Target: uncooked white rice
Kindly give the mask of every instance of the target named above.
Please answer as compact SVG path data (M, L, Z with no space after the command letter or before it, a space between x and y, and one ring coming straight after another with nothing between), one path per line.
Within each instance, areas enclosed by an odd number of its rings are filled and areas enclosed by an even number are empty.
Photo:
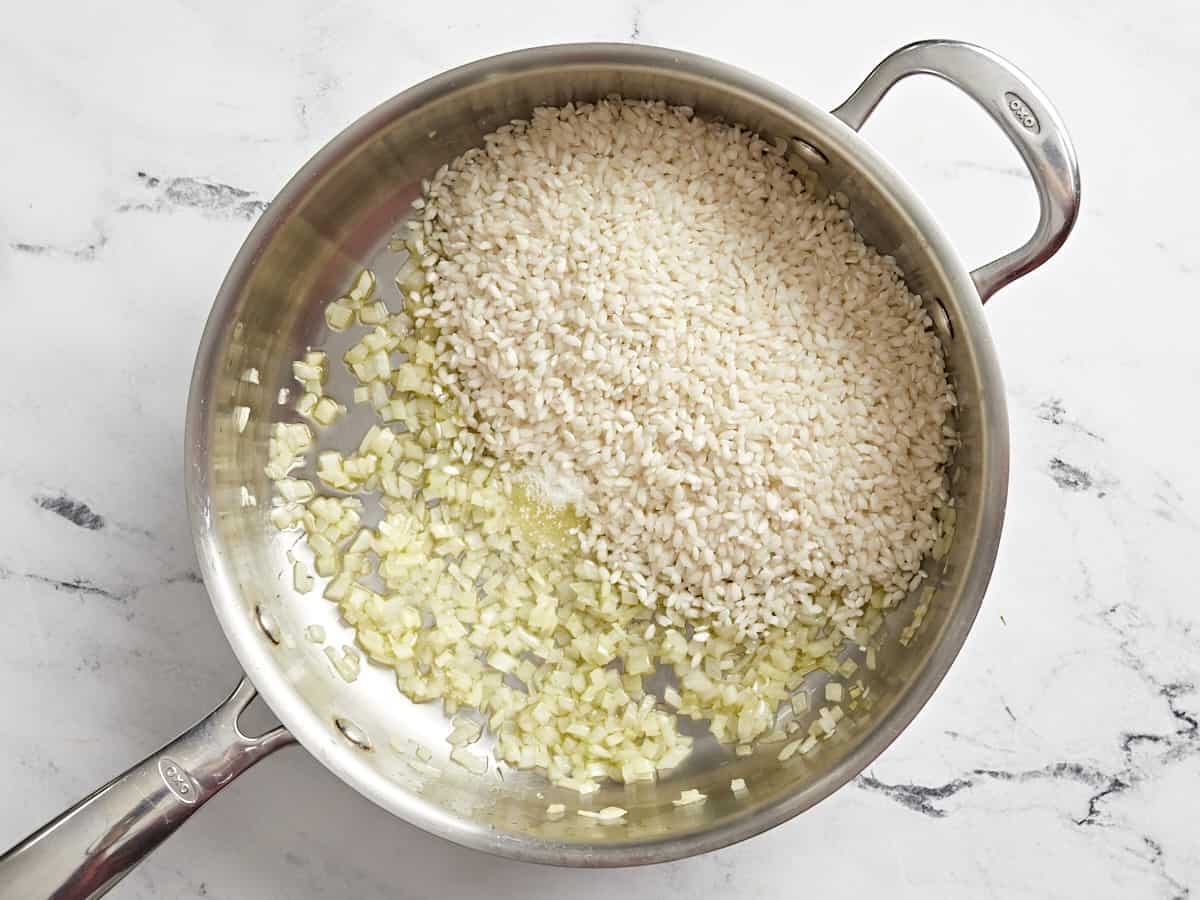
M889 604L899 599L939 534L936 510L947 503L944 472L951 446L950 413L955 401L932 324L892 261L864 244L844 208L817 195L787 160L785 149L741 128L704 121L687 108L616 100L536 110L531 121L508 124L435 175L414 233L419 259L432 286L433 321L441 330L442 380L497 458L582 485L583 549L650 607L678 609L692 619L715 618L753 636L819 603L847 632L872 594Z

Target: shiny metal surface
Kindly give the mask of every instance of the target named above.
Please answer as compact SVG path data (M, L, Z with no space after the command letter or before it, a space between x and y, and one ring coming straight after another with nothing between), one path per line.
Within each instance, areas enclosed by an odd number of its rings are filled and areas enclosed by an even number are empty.
M295 742L285 729L279 728L258 737L249 737L238 728L238 717L256 695L255 688L243 679L229 697L197 724L35 832L0 857L0 895L25 900L79 900L103 896L198 809L238 775L275 750Z
M1051 239L979 270L979 290L948 240L905 182L851 127L798 97L748 73L698 56L645 46L592 44L545 47L494 57L439 75L374 109L331 142L290 181L249 235L215 301L197 357L188 409L186 442L188 498L199 561L216 613L245 671L292 735L339 777L375 802L413 824L467 846L523 860L575 866L637 865L693 855L744 839L804 811L855 776L903 730L930 696L958 652L980 606L998 546L1007 488L1008 440L1003 390L980 299L1051 254L1069 226L1049 224ZM361 266L372 267L386 294L402 259L385 248L426 176L479 141L485 133L540 106L611 95L658 98L808 146L825 190L842 192L858 228L874 246L896 258L912 288L930 304L958 391L962 440L953 474L959 526L948 558L926 568L937 591L922 628L907 649L893 640L912 615L913 599L892 614L876 671L858 671L877 701L870 712L849 715L836 735L812 754L778 762L779 745L764 745L743 759L704 736L704 728L683 723L699 740L691 758L658 784L609 785L587 798L549 786L540 776L504 769L476 777L447 761L447 722L439 707L414 705L399 695L389 672L370 664L348 685L302 632L308 624L321 623L333 646L352 643L352 633L318 592L297 595L286 558L297 537L277 533L267 519L270 486L263 473L270 422L291 414L276 404L276 392L291 385L290 360L317 342L338 356L349 338L326 333L322 310ZM992 96L961 67L981 51L942 41L902 49L876 70L838 113L859 126L894 79L922 70L952 77L975 97ZM187 814L156 792L154 804L124 807L130 833L150 835L129 853L150 851ZM60 826L51 824L17 849L46 842L40 865L77 866L86 843L76 837L58 853L48 849ZM194 764L241 746L229 732L215 733L199 724L208 744L178 762L195 779ZM1020 77L1021 95L1043 128L1059 121L1039 93ZM569 811L612 805L629 810L619 826L579 817ZM703 805L675 808L671 801L689 787L709 795ZM432 769L410 766L414 740L432 752ZM250 406L252 418L243 433L234 425L234 406ZM731 778L745 778L750 795L737 799L728 789ZM544 810L555 801L567 805L568 816L551 822ZM261 500L255 507L241 507L243 485ZM333 373L333 392L348 390L348 375ZM261 373L258 385L239 380L249 366ZM272 732L273 746L288 740L282 732Z
M849 98L832 112L857 132L878 103L898 81L915 74L935 75L953 84L981 105L1001 128L1025 161L1037 191L1040 209L1039 222L1032 237L1019 248L971 273L983 303L1002 287L1041 265L1059 249L1073 228L1079 210L1081 195L1079 172L1074 150L1060 117L1036 85L1010 63L986 49L964 43L944 40L918 42L897 50L878 65Z
M626 865L680 857L726 844L780 822L813 804L853 777L905 727L946 671L978 608L998 541L1007 474L1007 434L1000 379L975 285L948 241L900 177L861 138L835 117L766 82L721 64L669 51L621 45L542 48L498 57L438 76L373 111L336 139L290 183L249 239L219 296L199 354L187 440L201 564L218 614L251 679L297 738L345 781L404 819L463 844L522 859L578 865ZM508 771L476 778L446 760L445 717L435 705L415 706L398 696L390 672L368 666L354 684L342 683L319 650L299 637L306 623L320 622L337 644L351 642L332 605L317 596L296 597L282 556L295 537L274 535L263 508L242 510L235 499L243 483L258 497L270 496L262 469L275 392L290 382L289 362L309 344L328 344L336 357L348 336L326 334L320 310L363 264L374 268L385 287L402 260L383 247L427 175L512 118L527 116L532 107L609 95L662 98L778 136L806 141L829 161L818 171L827 189L846 193L856 222L870 241L899 260L915 291L943 300L957 335L947 348L962 401L964 444L959 464L960 533L945 573L933 571L942 587L922 633L906 651L891 643L868 682L880 700L875 708L812 755L777 763L778 745L766 745L746 759L708 740L671 777L654 785L608 786L586 802L595 809L614 804L630 810L622 826L607 826L572 815L548 822L546 804L580 805L578 796L550 787L537 775ZM416 740L433 751L438 778L416 775L388 745L396 737ZM278 647L263 639L251 613L257 603L267 607L285 639ZM676 809L670 801L693 786L710 796L703 807ZM345 738L335 720L352 721L374 749L367 753ZM230 411L239 403L254 409L247 433L238 435ZM250 389L237 378L248 365L260 369L262 385ZM750 784L750 798L738 801L727 789L735 776ZM898 611L892 624L897 632L911 618L911 605Z

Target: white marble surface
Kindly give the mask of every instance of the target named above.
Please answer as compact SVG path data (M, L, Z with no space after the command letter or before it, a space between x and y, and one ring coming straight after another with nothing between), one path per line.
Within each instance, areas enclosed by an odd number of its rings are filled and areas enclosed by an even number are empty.
M196 718L230 687L237 669L198 582L183 502L181 434L193 352L214 291L251 223L285 179L331 135L375 103L442 68L505 49L566 40L637 40L699 51L752 69L831 107L889 50L917 37L952 36L988 45L1027 69L1061 108L1084 165L1085 206L1076 234L1052 264L1002 293L987 308L1008 384L1014 461L1007 529L984 610L949 678L911 728L856 782L797 820L732 849L653 869L598 872L552 870L492 859L425 836L356 796L300 750L280 754L212 803L114 893L119 898L650 897L934 896L1183 898L1200 889L1200 593L1193 570L1200 534L1197 418L1200 240L1192 166L1200 111L1200 9L1184 1L973 4L941 0L883 4L740 3L682 0L579 3L187 2L88 4L46 0L9 9L0 37L0 533L0 846L8 844ZM903 84L879 110L866 132L924 194L969 261L981 263L1022 241L1036 214L1031 186L1014 153L971 102L928 80ZM61 496L87 506L104 524L85 528L45 507Z

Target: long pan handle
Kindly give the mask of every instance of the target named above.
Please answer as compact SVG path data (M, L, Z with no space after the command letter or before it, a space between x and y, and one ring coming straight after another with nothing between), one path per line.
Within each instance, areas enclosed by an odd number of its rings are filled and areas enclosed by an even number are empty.
M258 737L249 737L238 728L238 718L257 693L244 677L232 694L197 724L14 846L0 858L0 882L4 896L25 899L81 900L103 896L207 801L234 778L272 752L295 741L283 726Z

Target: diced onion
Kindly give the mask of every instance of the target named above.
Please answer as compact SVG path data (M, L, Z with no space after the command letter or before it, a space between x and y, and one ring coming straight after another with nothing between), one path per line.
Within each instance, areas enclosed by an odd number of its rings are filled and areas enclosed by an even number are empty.
M296 590L301 593L306 593L312 589L314 584L313 578L301 561L297 560L293 566L293 584Z
M345 300L336 300L325 307L325 317L328 327L334 331L343 331L353 323L354 317L354 310Z
M596 819L602 822L613 822L621 819L626 815L627 811L621 807L609 806L598 811L586 810L581 809L577 811L579 816Z
M482 725L476 721L459 717L454 720L452 730L446 739L448 743L454 746L465 746L479 739L482 732Z
M487 761L485 757L479 756L459 747L452 749L449 755L451 760L466 769L473 774L477 775L481 775L485 773L487 768Z
M369 269L363 269L358 274L348 295L348 299L354 304L359 304L369 299L373 292L376 282L374 274Z
M361 657L352 647L344 646L340 654L332 647L325 647L324 652L338 674L348 683L354 682L358 677L361 665Z
M695 789L688 789L681 792L680 797L672 801L673 805L677 807L681 807L703 803L706 799L706 795Z

